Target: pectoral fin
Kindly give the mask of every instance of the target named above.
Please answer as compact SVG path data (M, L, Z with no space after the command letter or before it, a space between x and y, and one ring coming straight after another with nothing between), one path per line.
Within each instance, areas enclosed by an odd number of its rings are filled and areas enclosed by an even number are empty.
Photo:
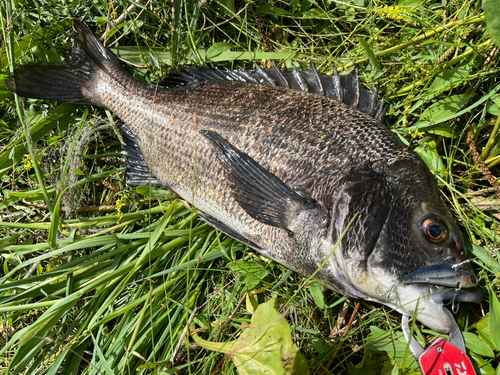
M291 188L245 153L240 151L234 147L217 133L212 131L202 131L201 133L212 143L222 164L227 171L227 175L231 182L232 194L241 207L253 218L265 224L285 229L292 233L295 226L295 222L301 212L315 208L318 204L313 200L308 199L299 195Z

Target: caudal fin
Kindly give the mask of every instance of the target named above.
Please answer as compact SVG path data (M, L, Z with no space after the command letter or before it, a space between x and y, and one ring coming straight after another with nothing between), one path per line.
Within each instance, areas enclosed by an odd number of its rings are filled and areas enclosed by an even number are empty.
M99 105L99 99L93 96L96 74L100 71L108 74L117 70L123 71L121 63L98 41L86 24L74 19L74 27L77 32L72 39L72 47L65 59L62 63L34 63L19 67L5 80L6 85L9 90L21 96L38 99L54 100L56 101Z

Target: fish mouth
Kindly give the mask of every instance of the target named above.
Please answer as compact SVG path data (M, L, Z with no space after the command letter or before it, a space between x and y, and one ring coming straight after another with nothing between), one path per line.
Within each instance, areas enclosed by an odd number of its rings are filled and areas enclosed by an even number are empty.
M394 300L385 304L403 314L409 316L416 316L417 320L428 327L438 332L449 333L452 328L452 324L451 320L444 310L444 306L451 305L451 309L456 311L460 302L474 302L479 303L482 299L482 295L479 288L456 289L445 286L433 284L403 284L394 287Z
M385 304L408 316L415 316L419 322L438 332L449 333L452 327L452 322L444 310L444 306L449 306L452 312L457 313L460 302L480 302L482 298L481 290L477 287L478 279L474 274L466 270L448 264L441 264L422 268L398 279L389 287L384 295L386 299ZM377 293L380 298L383 294Z
M477 303L481 302L482 298L482 294L479 288L467 289L455 289L443 286L435 285L429 285L431 292L432 299L437 303L444 304L452 304L452 305L456 302L472 302Z

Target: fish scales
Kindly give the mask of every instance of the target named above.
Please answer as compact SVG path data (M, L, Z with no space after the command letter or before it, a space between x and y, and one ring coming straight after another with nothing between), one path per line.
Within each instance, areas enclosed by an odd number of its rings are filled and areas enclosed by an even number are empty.
M291 73L272 68L268 70L219 72L200 69L188 69L167 79L161 84L149 85L130 76L114 56L99 43L85 24L75 20L76 36L65 63L32 65L19 68L6 81L8 89L24 96L97 105L112 110L124 123L125 152L130 160L130 184L137 185L150 183L170 188L203 212L203 218L222 231L291 269L308 276L314 274L328 286L350 296L383 303L407 315L414 315L417 304L421 309L416 318L437 331L448 332L452 323L442 307L445 300L479 301L481 296L473 289L478 282L466 262L462 239L456 224L440 197L440 192L429 170L417 154L407 148L396 135L380 122L381 108L376 102L376 94L360 88L357 76L330 77L316 72L313 66L309 71ZM456 282L458 290L451 296L449 287ZM332 97L340 98L357 108L352 108ZM325 87L335 95L325 97ZM367 113L363 113L358 106L361 101Z

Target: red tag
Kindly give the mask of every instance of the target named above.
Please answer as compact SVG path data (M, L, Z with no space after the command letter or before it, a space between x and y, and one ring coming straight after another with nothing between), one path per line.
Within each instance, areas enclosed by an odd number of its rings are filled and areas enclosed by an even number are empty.
M424 351L418 359L423 375L471 375L475 374L472 364L466 354L459 349L447 340L439 337L428 349Z

